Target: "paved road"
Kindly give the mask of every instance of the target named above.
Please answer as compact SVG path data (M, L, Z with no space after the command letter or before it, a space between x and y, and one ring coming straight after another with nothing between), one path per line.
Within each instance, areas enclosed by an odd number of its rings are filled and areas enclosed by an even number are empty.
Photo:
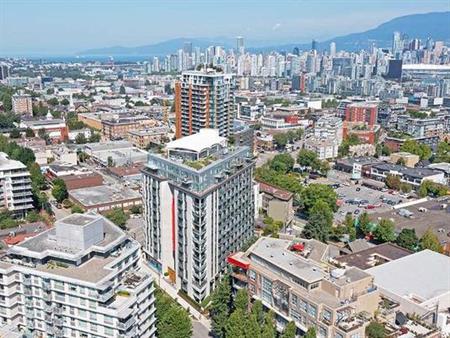
M209 336L210 332L202 323L196 320L192 320L193 329L193 333L192 337L195 338L204 338Z

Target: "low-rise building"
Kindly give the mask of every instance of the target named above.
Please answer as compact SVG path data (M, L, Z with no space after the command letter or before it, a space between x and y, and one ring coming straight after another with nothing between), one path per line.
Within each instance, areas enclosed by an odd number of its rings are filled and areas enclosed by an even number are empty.
M151 276L139 270L140 245L106 218L96 214L72 214L56 222L55 227L26 240L18 245L12 246L0 260L0 288L2 293L0 305L0 321L2 325L22 329L22 336L69 337L143 337L154 337L156 329L155 322L154 288Z
M120 186L98 185L100 186L94 186L71 190L69 192L69 199L81 207L85 210L93 210L102 213L110 210L116 208L127 210L134 206L138 206L142 204L142 198L140 193L132 189Z
M409 168L405 166L395 164L385 163L380 163L372 166L371 169L371 178L382 181L386 179L387 175L399 176L401 181L405 183L411 184L412 186L417 188L422 182L426 180L445 185L446 181L444 173L440 171L427 168Z
M137 148L127 141L112 141L108 142L91 143L84 145L83 150L90 156L93 161L103 166L120 166L129 165L137 163L142 163L146 162L148 154L146 151Z
M274 311L278 329L281 330L288 322L293 321L296 325L299 333L304 333L311 327L316 327L317 337L365 337L364 331L378 305L379 299L379 292L375 286L373 277L366 272L355 267L344 269L333 269L325 264L303 256L294 251L303 250L303 246L289 240L262 237L245 253L240 252L228 257L228 261L232 268L232 280L235 288L246 288L251 299L261 300L265 309Z
M128 131L127 138L134 146L140 149L146 149L149 144L154 144L158 145L164 143L165 140L169 140L168 136L169 128L164 126L156 127L139 130L134 130Z
M338 153L339 145L336 139L332 138L324 139L317 138L313 136L305 140L304 144L304 148L311 151L316 152L318 159L323 160L332 159L337 157Z
M276 221L281 221L286 224L290 223L292 220L294 215L293 204L293 193L270 185L260 181L259 186L259 190L258 209L262 209L269 217Z
M64 141L68 139L68 129L66 123L63 119L53 119L50 114L46 119L22 119L20 123L20 128L28 128L32 129L35 135L39 135L39 131L42 130L46 133L51 140L60 142Z
M0 152L0 210L4 208L14 213L22 215L34 208L33 205L31 182L30 175L26 167L22 162L10 159L7 154Z
M420 161L420 157L417 155L406 152L399 152L395 153L390 154L390 162L394 164L399 164L397 163L402 162L404 166L411 168L414 168L416 164Z

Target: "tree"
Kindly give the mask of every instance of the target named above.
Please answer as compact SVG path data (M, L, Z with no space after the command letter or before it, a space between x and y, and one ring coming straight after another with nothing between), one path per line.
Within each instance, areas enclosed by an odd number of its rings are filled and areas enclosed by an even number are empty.
M384 326L380 323L373 321L366 327L365 332L367 337L370 338L385 338L386 336L386 332Z
M107 161L107 166L109 167L113 167L114 165L114 161L112 157L110 156L108 156Z
M291 172L295 163L295 162L291 155L287 154L277 154L272 160L270 163L270 168L278 172L285 173Z
M419 188L418 193L420 197L425 197L429 195L435 197L439 197L447 195L448 189L445 185L434 182L429 180L424 180L421 184Z
M9 137L15 139L20 138L21 136L21 135L20 131L16 128L14 128L14 130L13 128L9 134Z
M354 134L350 134L346 139L344 139L340 146L339 145L338 152L339 156L342 157L346 156L349 154L349 150L350 146L355 145L357 145L361 143L358 137Z
M75 139L75 142L78 144L84 144L88 141L87 140L83 132L82 133L78 133L78 134Z
M302 206L304 213L308 214L310 209L316 204L319 199L326 203L333 212L337 210L337 195L335 191L330 186L323 184L318 184L314 183L309 185L301 191L300 196L301 208Z
M331 209L327 203L321 200L318 200L315 205L311 208L309 213L308 222L305 226L303 230L303 235L307 238L313 238L325 242L329 239L329 236L331 232L333 219L333 213Z
M411 153L419 156L421 160L427 160L431 157L432 153L432 152L431 148L427 145L418 143L417 141L412 139L407 139L403 144L400 149L402 151Z
M119 89L119 94L123 95L126 94L126 90L124 86L122 84Z
M417 248L419 241L418 237L416 236L415 229L408 229L404 228L406 229L402 229L396 239L396 244L402 247L413 251Z
M367 235L371 232L371 228L370 219L367 213L368 212L364 212L359 216L358 221L358 226L359 230L363 235Z
M282 148L284 148L287 144L288 142L288 138L286 134L284 133L278 133L273 136L273 139L277 146L277 147Z
M390 220L386 219L382 219L378 224L374 231L374 236L377 241L382 242L393 242L396 238L395 231L395 227L394 223Z
M409 184L405 182L401 182L400 187L400 191L403 193L410 193L412 190L412 186Z
M211 322L212 331L215 337L221 338L225 337L225 328L227 324L227 319L229 315L230 310L231 298L231 291L230 280L227 274L222 280L216 289L213 293L211 299L211 304L210 308Z
M234 307L237 311L239 309L245 312L248 310L248 294L246 290L247 289L239 289L237 292L237 293L234 300Z
M30 128L28 128L30 127L26 128L25 132L25 136L28 138L31 137L35 137L35 135L34 131Z
M59 102L57 98L54 97L52 98L48 100L47 99L47 104L51 106L55 106L59 104Z
M313 327L309 327L304 337L305 338L316 338L317 334L316 336L316 329Z
M259 326L262 326L264 323L264 318L265 318L263 306L262 302L259 300L255 300L251 308L251 313L257 320Z
M65 182L61 179L57 178L52 182L53 184L52 194L58 203L60 203L68 197L68 193L67 188Z
M246 326L244 331L245 335L246 338L260 338L261 336L261 328L257 320L257 317L252 314L248 315L248 319L246 321Z
M111 221L118 226L123 229L126 229L126 223L129 217L124 211L123 209L119 208L113 208L112 210L108 212L105 216Z
M75 213L84 213L84 211L80 206L75 204L75 206L74 204L71 208L71 212L72 214Z
M48 88L46 92L48 95L53 95L54 93L54 88Z
M155 300L156 310L156 317L157 319L156 324L158 335L158 337L165 338L190 338L192 335L192 323L188 313L161 289L157 288L155 292L156 302Z
M420 240L420 245L422 249L427 249L440 253L442 253L443 250L439 240L437 236L435 235L431 229L428 229L423 235Z
M437 147L435 157L434 155L433 162L435 163L439 163L443 162L446 163L450 163L450 144L447 140L447 142L444 141L439 143Z
M266 313L264 321L264 326L262 327L261 336L263 338L275 338L276 334L275 323L275 316L273 311L271 310L270 310Z
M305 167L313 167L317 165L318 159L317 154L313 151L305 149L301 149L299 153L297 158L297 162L300 166Z
M230 316L227 321L226 323L225 332L226 332L225 337L228 338L246 338L245 333L246 325L245 316L246 316L245 312L240 309L236 309Z
M285 326L285 327L282 334L281 334L280 338L295 338L297 329L295 323L292 321Z
M388 174L385 179L386 186L391 189L398 190L400 190L401 181L399 176L395 175Z
M98 133L92 132L89 138L89 142L92 143L99 142L101 138L101 135Z
M134 205L130 208L130 212L133 214L137 215L142 213L142 206L138 205Z
M37 211L33 210L29 212L28 213L26 216L26 221L32 223L37 222L42 220L42 217Z
M70 102L69 101L67 98L63 98L65 99L61 100L61 104L66 106L69 105Z

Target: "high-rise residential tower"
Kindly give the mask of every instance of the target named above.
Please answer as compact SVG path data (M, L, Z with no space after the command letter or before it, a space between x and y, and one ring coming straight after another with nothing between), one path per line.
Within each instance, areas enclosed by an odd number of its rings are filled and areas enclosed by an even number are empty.
M238 55L243 55L245 53L244 38L242 36L238 36L236 39L237 44L236 49Z
M149 154L148 165L143 171L144 226L146 243L144 250L152 268L161 274L165 274L174 284L197 302L201 302L210 294L226 267L226 257L237 250L254 234L255 199L252 178L254 164L250 148L246 146L227 147L227 138L219 136L218 130L202 129L198 134L187 136L167 144L165 154Z
M206 69L201 71L187 71L182 73L182 78L175 86L176 133L177 138L197 133L201 128L211 128L218 129L220 136L228 137L231 133L234 115L233 95L234 85L234 81L231 74L225 74L212 69Z

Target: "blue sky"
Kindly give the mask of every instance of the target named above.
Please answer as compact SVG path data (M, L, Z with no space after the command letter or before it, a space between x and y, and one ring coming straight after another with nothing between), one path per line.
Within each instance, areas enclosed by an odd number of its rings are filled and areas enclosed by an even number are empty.
M343 34L366 30L395 17L408 14L450 10L450 0L250 0L0 0L0 55L13 54L71 54L85 49L118 45L125 46L144 45L178 37L208 37L225 36L230 37L241 35L247 39L269 44L276 43L309 41L313 38L320 40Z

